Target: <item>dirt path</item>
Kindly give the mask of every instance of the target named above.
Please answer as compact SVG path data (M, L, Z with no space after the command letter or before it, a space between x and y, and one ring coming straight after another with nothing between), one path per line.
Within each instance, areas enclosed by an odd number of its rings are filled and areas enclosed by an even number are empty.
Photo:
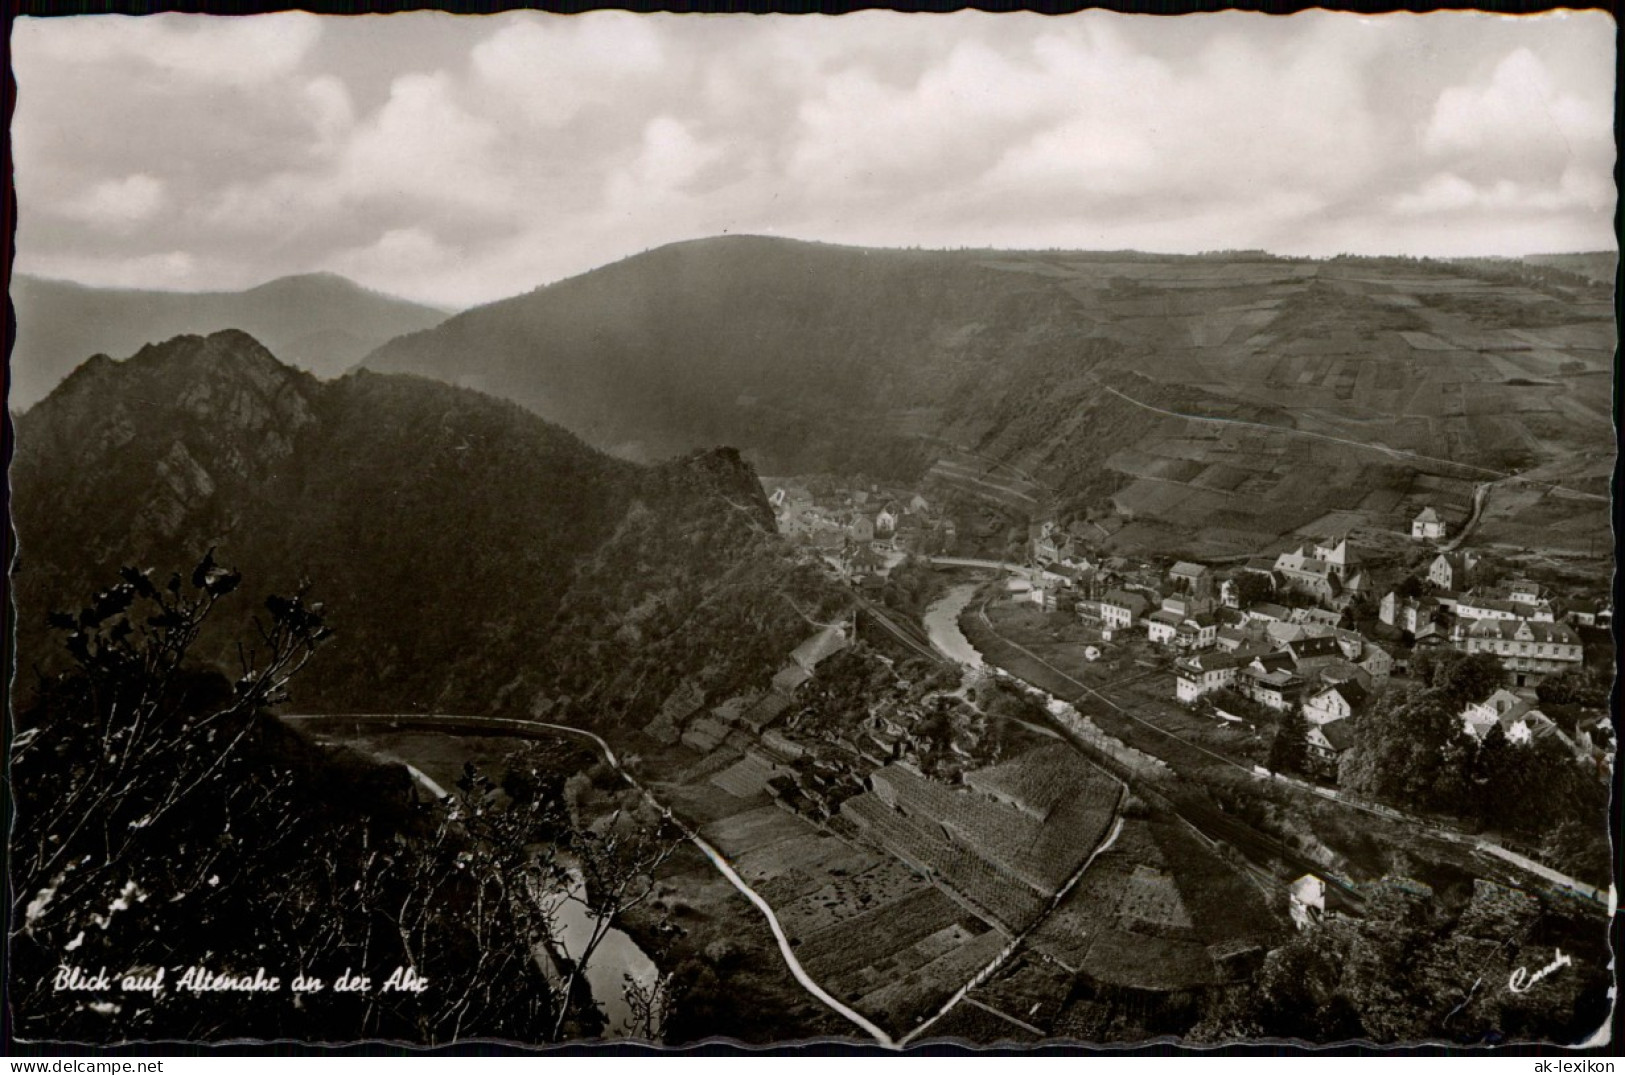
M1452 467L1489 475L1503 481L1515 481L1544 488L1576 498L1608 503L1609 497L1568 488L1557 483L1524 477L1520 475L1448 459L1427 456L1366 441L1360 441L1295 428L1241 420L1176 412L1145 403L1097 381L1103 390L1135 406L1159 415L1197 422L1245 427L1264 431L1285 433L1382 453L1392 457Z
M729 883L756 907L766 919L788 969L805 991L868 1035L881 1047L896 1048L897 1044L891 1036L865 1017L829 994L810 977L795 956L787 936L770 905L742 879L723 855L696 832L689 828L622 767L609 744L595 733L571 726L524 719L440 714L431 715L351 714L327 715L302 715L282 716L283 721L310 722L328 720L358 723L408 723L451 731L459 728L484 730L499 729L531 734L546 733L550 739L562 735L588 741L612 768L655 809L679 828L690 842L704 855Z

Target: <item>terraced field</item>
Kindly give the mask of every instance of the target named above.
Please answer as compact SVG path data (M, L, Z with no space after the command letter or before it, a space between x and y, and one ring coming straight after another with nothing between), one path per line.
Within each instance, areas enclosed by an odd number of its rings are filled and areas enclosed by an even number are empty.
M658 783L657 790L676 812L698 824L703 837L731 860L741 877L770 904L802 966L823 988L900 1037L936 1013L950 996L1009 948L1022 929L1042 916L1056 891L1094 849L1114 819L1119 786L1058 743L970 775L973 788L955 790L893 766L871 777L893 797L889 803L871 790L847 801L828 829L779 807L765 792L766 781L787 768L759 749L723 747L685 766L686 783ZM897 788L914 812L896 810ZM931 821L931 810L940 811L945 825ZM972 846L997 848L991 853L975 853Z

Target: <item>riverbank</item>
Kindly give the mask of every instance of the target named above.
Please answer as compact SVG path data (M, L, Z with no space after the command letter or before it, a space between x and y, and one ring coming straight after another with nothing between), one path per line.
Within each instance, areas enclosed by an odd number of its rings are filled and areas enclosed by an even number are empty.
M634 969L647 980L645 959L676 984L672 1013L662 1033L662 1044L678 1045L720 1036L754 1045L827 1037L853 1037L853 1028L806 993L785 966L775 941L757 909L729 883L694 845L685 840L663 867L655 899L620 917L615 924L621 939L589 963L587 976L596 1002L605 1009L611 1031L632 1016L623 999L623 970ZM455 788L468 763L501 786L515 752L532 752L539 746L533 735L474 734L358 722L351 727L335 720L321 738L344 742L379 759L416 769L443 789ZM548 767L560 781L595 775L596 781L577 779L571 794L580 825L593 826L617 812L639 808L641 795L623 783L583 739L562 735L552 740Z

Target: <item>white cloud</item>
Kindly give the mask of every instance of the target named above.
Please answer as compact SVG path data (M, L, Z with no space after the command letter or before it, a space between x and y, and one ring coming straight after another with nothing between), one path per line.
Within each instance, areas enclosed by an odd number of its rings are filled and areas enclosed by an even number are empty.
M123 280L135 264L177 286L205 286L327 267L415 297L465 303L507 295L672 239L745 230L861 244L1098 246L1182 250L1254 245L1289 253L1452 252L1466 235L1486 249L1548 233L1544 247L1612 244L1612 23L1600 14L1506 20L1475 13L1365 19L1317 11L1280 19L1239 13L1156 20L1095 11L1064 17L866 13L838 18L506 14L477 20L430 14L357 21L306 16L19 19L12 38L20 94L14 126L21 270Z
M1606 118L1597 107L1557 91L1545 64L1529 48L1518 48L1509 53L1495 68L1487 83L1450 87L1440 93L1422 140L1424 148L1435 154L1514 147L1522 152L1553 139L1563 143L1593 140L1604 134Z
M593 12L569 16L536 14L516 17L472 50L471 64L476 80L490 102L513 111L542 126L558 126L570 121L585 107L613 99L618 92L625 92L629 81L658 72L664 60L662 44L650 17L617 12Z
M606 186L606 198L612 207L623 209L639 204L654 206L686 195L686 186L722 156L722 147L701 142L684 123L668 115L662 115L650 121L644 129L640 153L631 164L612 173Z
M455 272L464 267L464 260L459 252L443 244L423 228L390 229L369 246L340 251L323 266L340 273L366 286L403 297L434 301L433 295L423 289L423 280Z
M201 281L213 278L215 286L226 287L245 282L217 274L202 274L200 261L189 252L179 249L133 257L113 259L97 256L45 254L35 256L26 271L47 277L71 280L94 286L118 288L210 290L209 286Z
M1592 213L1611 212L1614 200L1613 186L1593 173L1575 165L1565 169L1557 183L1526 184L1503 178L1477 185L1453 173L1441 173L1429 178L1415 190L1401 195L1394 200L1394 208L1401 213L1415 215L1452 213L1472 210L1511 212L1556 212L1576 210Z
M1421 137L1421 146L1431 158L1481 186L1501 181L1553 183L1577 162L1603 175L1612 170L1611 101L1601 97L1588 100L1559 89L1547 63L1525 46L1510 51L1485 79L1444 89L1438 96Z
M332 75L323 75L307 81L301 90L305 106L316 137L314 152L331 154L352 132L355 122L355 111L351 95L342 80Z
M165 183L150 175L139 173L119 179L99 182L82 196L64 205L61 210L63 214L97 226L119 229L128 229L152 218L165 206Z
M404 75L394 82L384 108L360 126L345 152L340 178L350 194L372 197L413 197L431 203L446 202L485 207L498 213L505 208L503 196L512 194L506 176L488 159L500 136L496 123L467 111L457 102L454 81L446 72Z
M290 73L304 60L321 36L322 18L299 11L236 17L210 17L170 13L142 16L98 15L73 18L19 19L13 29L17 51L59 63L82 67L124 62L148 69L149 74L188 81L247 86L263 83Z

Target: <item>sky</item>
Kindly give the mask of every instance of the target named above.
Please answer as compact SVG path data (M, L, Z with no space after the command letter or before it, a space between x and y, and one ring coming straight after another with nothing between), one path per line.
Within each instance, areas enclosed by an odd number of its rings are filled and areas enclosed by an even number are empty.
M1134 16L1092 11L1065 16L869 12L844 16L448 14L20 17L12 26L17 100L12 131L18 214L16 271L103 286L224 291L299 272L336 271L370 288L453 309L506 297L669 242L733 232L875 246L1131 249L1170 252L1260 248L1281 254L1511 255L1614 248L1614 23L1601 11L1506 17L1477 13Z

